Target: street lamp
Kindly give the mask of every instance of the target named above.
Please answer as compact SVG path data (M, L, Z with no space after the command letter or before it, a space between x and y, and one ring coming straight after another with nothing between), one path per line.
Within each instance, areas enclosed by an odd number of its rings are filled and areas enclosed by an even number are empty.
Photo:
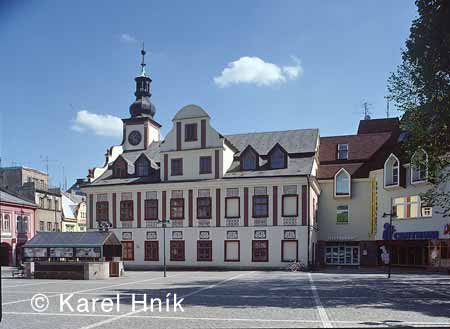
M170 220L165 219L163 220L157 220L159 221L157 222L162 224L163 232L163 257L164 277L166 277L166 246L165 231L167 224L170 224Z
M389 253L388 272L388 280L391 276L392 258L392 237L393 231L392 222L392 218L396 215L392 213L383 213L382 217L384 218L388 216L389 216L389 233L388 231L389 239Z

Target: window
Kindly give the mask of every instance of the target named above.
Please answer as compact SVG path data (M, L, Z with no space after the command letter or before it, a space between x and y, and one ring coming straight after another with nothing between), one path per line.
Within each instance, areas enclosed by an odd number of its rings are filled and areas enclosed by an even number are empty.
M325 254L325 263L331 265L359 265L360 261L359 253L359 247L355 246L336 245L334 246L327 246Z
M148 159L147 159L143 156L141 156L135 163L135 172L136 176L142 177L149 176L150 174L150 163Z
M123 178L127 177L127 164L123 158L121 157L120 157L114 162L113 167L113 176L117 178Z
M296 194L294 195L283 195L282 198L282 216L285 217L297 217L298 215L298 195Z
M108 202L106 201L99 201L101 202L96 202L96 219L98 222L107 221L108 221L109 217L109 209Z
M397 186L399 185L400 165L398 158L393 154L391 154L386 161L384 165L384 183L385 187L393 186Z
M58 210L59 210L59 202L56 198L54 201L55 208L53 209Z
M281 244L281 261L284 262L291 262L298 261L298 241L296 240L282 240Z
M183 175L183 159L181 158L177 158L175 159L171 159L171 176L176 176Z
M197 261L212 261L212 241L208 240L201 240L197 241Z
M393 213L396 218L401 219L406 219L422 217L432 217L432 208L426 205L420 200L420 196L410 196L394 198L392 202L393 206Z
M147 220L157 220L158 218L158 200L156 199L148 199L150 200L145 200L144 205L145 209L144 214L144 219Z
M225 200L225 217L228 218L239 218L240 216L240 198L238 197L226 197Z
M132 221L133 219L133 201L131 200L124 200L120 201L120 220L123 221Z
M39 231L41 231L41 232L45 230L45 226L44 221L40 221L39 224Z
M272 169L278 169L285 168L286 166L286 155L284 151L278 146L273 151L270 156L270 165Z
M335 196L350 196L351 186L351 178L349 173L343 168L336 173L335 178Z
M11 225L10 220L10 216L9 214L5 214L3 217L2 222L2 232L10 232L10 227Z
M240 241L238 240L226 240L228 241L224 241L224 261L228 262L235 261L240 261Z
M348 158L348 144L338 144L337 147L337 156L338 160L347 160Z
M241 169L244 170L256 170L257 168L257 154L253 151L251 149L247 149L243 154L242 156L241 163Z
M348 224L349 218L349 209L348 205L339 205L337 206L336 219L336 223L339 224Z
M45 198L41 197L39 199L39 206L40 208L44 208L44 199Z
M28 233L28 217L26 216L17 216L16 221L16 225L17 233Z
M47 231L51 232L52 230L52 223L51 222L47 222Z
M184 219L184 198L172 198L170 201L170 219Z
M253 198L253 217L268 217L268 196L266 195L254 195Z
M428 156L426 152L422 149L416 152L415 152L411 159L411 184L422 182L426 181L428 177Z
M122 260L126 261L130 261L134 260L134 241L122 241Z
M211 217L211 198L209 197L198 197L197 200L197 218L202 219L210 219Z
M54 230L55 232L59 232L60 231L59 224L60 223L54 223Z
M268 240L253 240L252 243L252 261L255 262L267 262L268 260Z
M201 174L205 174L212 173L212 164L211 166L212 161L210 156L201 156L199 162L199 169L200 167L199 173Z
M144 260L147 261L159 261L159 242L157 241L145 241L145 256Z
M184 261L185 259L185 242L183 241L170 241L170 260L173 261Z
M185 141L197 141L197 124L195 123L193 124L186 124L185 127Z

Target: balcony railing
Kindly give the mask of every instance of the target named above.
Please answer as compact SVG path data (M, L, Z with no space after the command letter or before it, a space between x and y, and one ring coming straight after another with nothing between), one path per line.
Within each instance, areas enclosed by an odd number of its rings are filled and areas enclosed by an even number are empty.
M210 227L211 225L211 220L209 219L199 219L198 222L198 226L201 227Z
M267 222L268 222L267 218L255 218L254 221L254 226L267 226Z
M238 218L227 218L225 221L225 225L228 227L235 227L240 226L240 219Z
M283 218L283 222L282 220L284 226L293 226L298 225L298 218L293 217L289 217L287 218Z
M185 221L181 220L171 220L171 226L174 227L183 227L183 222Z

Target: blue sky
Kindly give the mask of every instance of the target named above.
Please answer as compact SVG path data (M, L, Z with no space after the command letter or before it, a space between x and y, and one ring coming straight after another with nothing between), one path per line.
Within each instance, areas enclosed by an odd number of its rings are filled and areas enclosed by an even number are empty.
M400 62L400 51L408 35L412 19L417 15L413 1L135 1L0 1L0 36L1 154L3 166L22 165L45 169L43 157L50 158L49 169L54 185L62 182L62 166L70 184L76 177L85 177L89 168L103 163L106 148L121 141L114 128L115 118L129 117L129 106L134 100L134 78L139 72L140 40L144 40L148 51L147 68L152 80L152 100L157 109L155 119L163 125L163 136L171 127L171 119L182 106L193 103L201 106L212 116L212 125L223 134L318 127L322 136L354 133L361 117L363 100L371 104L372 118L385 116L386 79Z

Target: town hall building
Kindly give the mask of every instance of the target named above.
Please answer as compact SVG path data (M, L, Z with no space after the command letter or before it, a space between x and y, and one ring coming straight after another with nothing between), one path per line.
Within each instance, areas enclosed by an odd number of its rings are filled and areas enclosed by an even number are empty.
M146 73L143 59L141 76L136 77L136 101L130 105L130 117L123 119L123 139L121 144L108 149L104 166L90 169L87 182L81 188L87 195L88 229L94 230L107 225L122 240L123 258L126 268L161 268L165 254L169 267L212 268L282 268L295 261L305 264L314 263L317 256L317 213L320 190L317 178L320 136L318 129L306 129L224 135L213 128L212 119L206 111L197 105L186 105L173 116L171 131L162 139L160 132L161 124L156 121L156 109L150 100L151 79ZM168 221L164 230L161 221Z

